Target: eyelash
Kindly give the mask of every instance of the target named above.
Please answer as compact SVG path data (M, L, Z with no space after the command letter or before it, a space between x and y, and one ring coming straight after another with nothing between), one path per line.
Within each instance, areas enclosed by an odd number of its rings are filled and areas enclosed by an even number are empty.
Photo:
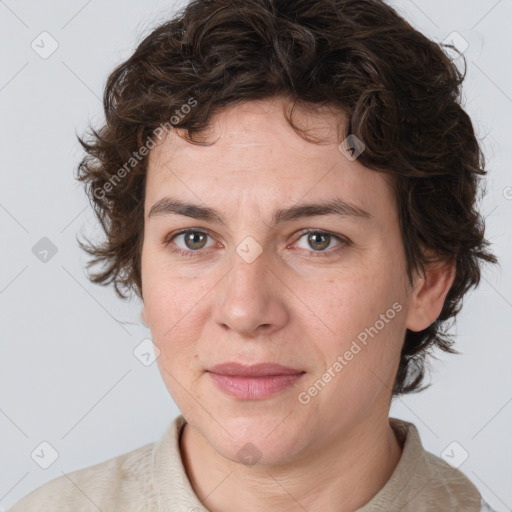
M338 240L341 244L326 251L306 251L312 253L309 257L327 257L335 255L351 244L347 238L339 236L327 231L316 229L312 229L301 232L297 242L305 235L312 234L310 233L327 235ZM172 233L166 237L163 243L165 247L169 247L172 253L185 257L192 258L200 256L203 250L184 250L171 246L172 241L179 235L190 233L199 233L207 236L211 236L209 233L200 229L191 228L188 228Z

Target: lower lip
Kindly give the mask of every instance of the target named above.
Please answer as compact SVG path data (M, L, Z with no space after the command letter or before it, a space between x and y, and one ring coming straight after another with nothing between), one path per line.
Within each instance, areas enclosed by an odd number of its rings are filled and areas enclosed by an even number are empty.
M262 377L246 377L221 375L209 372L210 376L218 387L226 393L236 398L247 400L257 400L269 397L294 385L304 374L302 373L298 374L278 375Z

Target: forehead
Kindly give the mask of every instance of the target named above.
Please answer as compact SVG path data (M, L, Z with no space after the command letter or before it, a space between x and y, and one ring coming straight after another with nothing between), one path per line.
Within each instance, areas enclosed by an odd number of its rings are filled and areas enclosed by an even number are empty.
M348 200L378 217L395 207L388 174L367 169L356 160L352 162L343 155L338 146L346 127L346 121L342 114L327 108L314 110L300 107L293 111L293 122L300 129L305 131L308 137L313 137L314 143L299 135L288 123L283 110L289 106L286 100L273 99L254 101L224 109L214 116L202 137L212 145L193 145L171 132L159 145L150 152L146 190L146 217L153 203L169 194L217 207L226 211L233 209L232 213L253 204L262 214L266 206L273 209L300 201L337 199Z

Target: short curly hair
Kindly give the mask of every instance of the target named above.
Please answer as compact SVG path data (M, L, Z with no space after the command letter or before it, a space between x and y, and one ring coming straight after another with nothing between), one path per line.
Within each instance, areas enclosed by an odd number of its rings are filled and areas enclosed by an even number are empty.
M437 320L419 333L407 329L392 395L398 395L421 390L427 356L434 347L454 353L452 335L447 334L447 322L459 313L465 293L480 282L481 262L498 263L484 238L484 221L476 207L480 178L486 174L484 157L470 119L461 105L461 86L467 70L460 71L443 47L417 31L386 3L377 0L194 0L144 38L131 57L114 69L108 78L103 99L106 121L98 131L91 127L88 139L77 137L86 153L78 167L77 179L82 182L106 237L101 243L78 242L92 257L87 266L91 282L106 285L113 283L118 297L125 298L128 290L142 298L141 257L144 223L144 198L148 153L162 130L173 130L192 144L205 144L196 137L205 131L213 115L228 106L281 95L311 107L333 106L349 118L344 136L354 135L366 145L358 160L369 169L389 174L392 179L409 279L431 261L426 250L456 263L456 276ZM88 268L101 262L104 268L92 274Z

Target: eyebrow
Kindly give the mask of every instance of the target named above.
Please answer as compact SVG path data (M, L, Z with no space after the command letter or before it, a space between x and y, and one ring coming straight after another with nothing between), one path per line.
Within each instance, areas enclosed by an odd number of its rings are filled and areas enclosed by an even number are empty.
M334 199L327 202L315 203L308 203L296 205L287 208L277 209L273 213L271 226L308 217L319 216L334 215L364 220L370 220L374 217L368 212L355 205L340 199ZM221 213L212 208L186 202L170 197L164 197L156 202L151 208L148 215L148 219L155 216L180 215L226 226L226 222Z

